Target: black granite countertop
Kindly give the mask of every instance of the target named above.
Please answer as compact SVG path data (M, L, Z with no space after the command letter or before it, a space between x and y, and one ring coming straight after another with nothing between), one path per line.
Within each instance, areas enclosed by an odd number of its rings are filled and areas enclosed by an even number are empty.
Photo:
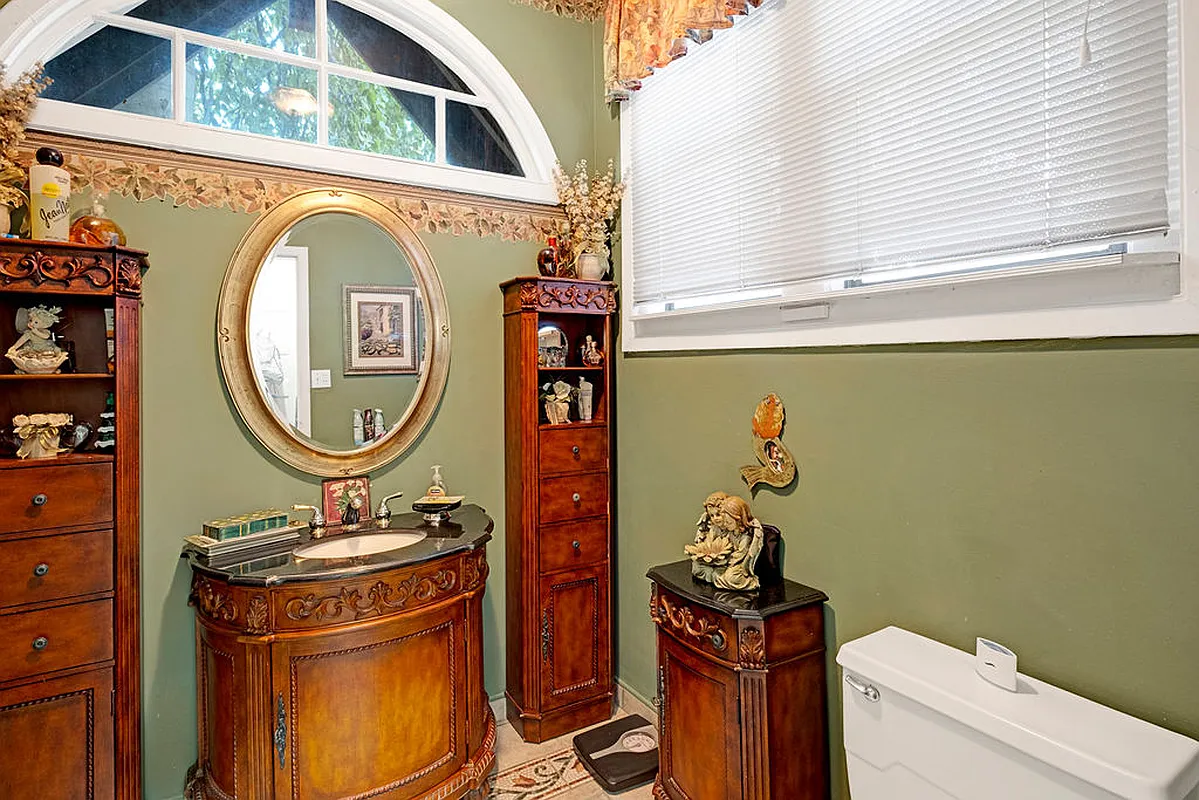
M466 505L451 513L450 519L435 525L425 522L422 515L414 512L395 514L387 528L377 527L373 519L352 532L337 526L328 528L319 541L326 542L344 538L382 533L413 532L426 534L426 539L401 549L341 559L296 558L294 550L310 543L310 536L306 534L301 541L265 547L244 553L210 559L195 552L185 551L182 555L195 571L231 584L263 586L360 576L432 560L481 547L492 538L494 520L478 505Z
M696 580L692 575L690 559L649 568L647 576L658 585L694 602L735 618L749 618L760 619L799 607L827 601L828 597L824 592L790 580L752 592L738 592L719 589L713 585Z

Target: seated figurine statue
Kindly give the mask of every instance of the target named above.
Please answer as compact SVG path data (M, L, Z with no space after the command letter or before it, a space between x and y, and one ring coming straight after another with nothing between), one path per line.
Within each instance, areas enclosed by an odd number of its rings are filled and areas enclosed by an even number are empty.
M684 547L693 562L692 573L699 580L710 583L721 589L737 591L754 591L760 587L759 577L755 572L755 566L763 547L763 525L752 515L748 503L741 498L721 492L714 492L704 502L704 511L698 522L694 543Z

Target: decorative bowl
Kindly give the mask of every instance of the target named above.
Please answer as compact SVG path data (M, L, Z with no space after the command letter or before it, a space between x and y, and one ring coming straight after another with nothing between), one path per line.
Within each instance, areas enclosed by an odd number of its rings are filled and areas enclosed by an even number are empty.
M6 354L16 367L18 372L26 374L52 374L58 371L61 366L70 355L63 349L62 351L49 351L44 353L12 352Z

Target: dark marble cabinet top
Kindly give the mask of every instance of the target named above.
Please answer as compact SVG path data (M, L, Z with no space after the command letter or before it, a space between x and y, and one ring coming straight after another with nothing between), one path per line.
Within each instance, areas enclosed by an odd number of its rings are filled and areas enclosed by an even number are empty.
M303 539L230 556L209 558L191 551L183 552L194 571L231 584L268 586L294 582L317 581L365 575L432 560L481 547L491 539L494 522L480 506L466 505L451 513L450 519L435 525L424 521L423 515L414 512L395 514L387 528L379 528L372 519L355 530L346 531L338 525L328 528L320 541L389 532L414 532L427 534L424 540L398 550L340 559L297 558L293 551L309 543L310 537L306 534Z
M785 579L782 583L752 592L737 592L721 589L693 578L690 559L652 567L646 572L649 578L660 586L682 597L731 617L760 619L797 608L827 601L827 595L820 590Z

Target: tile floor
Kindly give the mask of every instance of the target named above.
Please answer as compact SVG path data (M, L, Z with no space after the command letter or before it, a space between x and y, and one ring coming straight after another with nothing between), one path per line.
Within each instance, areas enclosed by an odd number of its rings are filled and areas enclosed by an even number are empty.
M538 744L532 744L522 741L511 724L502 724L497 729L496 753L497 767L501 771L510 767L526 763L564 749L570 749L573 737L581 731L572 732L559 738ZM603 800L607 798L620 798L620 800L651 800L652 782L636 787L619 794L608 794L593 780L555 796L553 800ZM626 716L626 712L620 711L615 718Z

